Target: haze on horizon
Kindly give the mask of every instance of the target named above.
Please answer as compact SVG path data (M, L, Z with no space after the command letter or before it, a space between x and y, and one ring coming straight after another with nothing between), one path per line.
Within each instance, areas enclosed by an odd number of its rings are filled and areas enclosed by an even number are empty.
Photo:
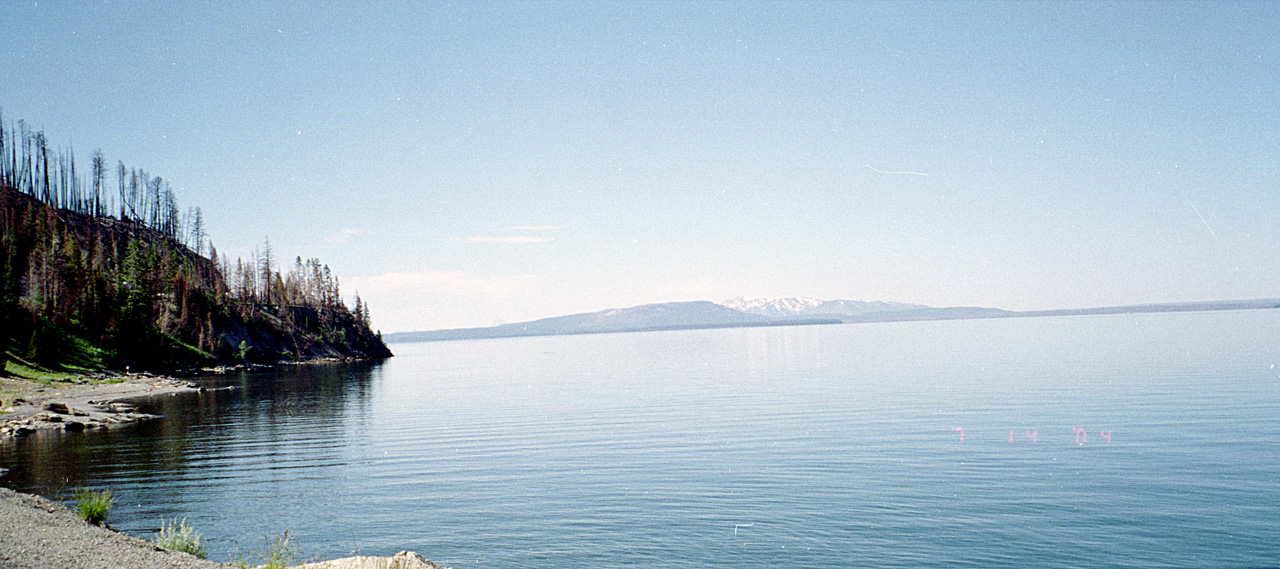
M415 2L323 3L11 2L0 25L0 106L6 120L24 119L85 161L93 149L172 181L182 208L200 206L220 254L246 257L269 236L278 258L319 257L372 306L375 327L387 332L480 326L657 302L788 296L1030 310L1280 296L1280 35L1280 3L419 3Z

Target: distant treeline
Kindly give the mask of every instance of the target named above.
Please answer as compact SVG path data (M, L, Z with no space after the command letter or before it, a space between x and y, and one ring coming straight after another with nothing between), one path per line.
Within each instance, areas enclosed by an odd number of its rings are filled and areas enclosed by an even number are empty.
M32 365L81 368L122 367L174 368L210 363L329 357L381 357L389 354L378 335L371 332L369 310L357 296L354 313L343 304L337 278L317 259L296 259L289 271L281 271L268 240L250 261L221 259L206 236L203 216L197 207L182 215L169 182L118 162L116 195L106 191L106 160L95 150L88 180L77 167L73 151L52 149L43 131L33 131L22 121L8 126L0 119L0 322L0 361L10 353Z

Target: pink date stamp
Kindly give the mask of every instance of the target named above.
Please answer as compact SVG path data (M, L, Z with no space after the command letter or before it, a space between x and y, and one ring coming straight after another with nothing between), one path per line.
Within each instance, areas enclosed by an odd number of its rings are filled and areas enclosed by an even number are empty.
M1072 427L1071 430L1074 441L1077 446L1085 446L1088 442L1089 434L1088 430L1082 427ZM1024 431L1024 437L1032 443L1036 443L1040 440L1038 430L1032 429ZM1112 441L1113 430L1100 430L1095 432L1109 445ZM957 433L959 438L959 443L964 443L966 438L965 429L961 427L956 427L952 430ZM1016 437L1016 430L1012 429L1008 431L1008 443L1015 443L1020 437Z

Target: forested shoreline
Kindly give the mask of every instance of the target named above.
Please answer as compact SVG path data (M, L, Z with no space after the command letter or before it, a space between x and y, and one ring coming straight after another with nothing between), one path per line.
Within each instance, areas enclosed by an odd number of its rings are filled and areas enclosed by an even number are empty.
M287 270L280 266L268 241L249 261L220 257L205 233L205 219L198 207L182 213L170 184L162 178L117 162L114 191L110 191L106 158L95 150L88 174L77 168L74 150L53 150L42 130L33 131L23 122L7 126L0 116L0 291L0 362L68 371L111 369L170 371L215 365L335 358L370 358L391 356L379 335L371 330L369 310L357 296L353 310L344 305L337 277L317 259L296 258Z

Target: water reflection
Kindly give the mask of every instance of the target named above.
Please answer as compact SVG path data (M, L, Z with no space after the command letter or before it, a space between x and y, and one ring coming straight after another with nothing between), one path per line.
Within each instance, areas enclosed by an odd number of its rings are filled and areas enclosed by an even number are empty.
M189 469L193 461L207 460L231 441L270 438L292 418L304 419L315 425L345 426L361 423L369 408L371 391L381 378L382 361L345 363L328 363L290 366L268 372L241 373L192 378L210 390L140 401L139 410L164 416L160 419L133 425L74 433L44 430L28 437L0 439L0 467L9 469L0 484L21 491L59 498L67 488L103 485L105 476L126 472L147 478L163 473L176 474ZM207 448L192 449L196 444Z
M211 558L233 561L288 528L311 559L416 550L452 567L738 567L762 561L796 567L1077 567L1109 562L1122 567L1263 566L1280 555L1273 531L1279 484L1280 392L1279 312L1166 314L602 335L403 345L385 365L319 366L201 380L238 389L154 402L167 418L126 430L69 436L53 432L0 447L0 466L16 470L4 483L44 491L64 485L110 487L120 499L107 522L133 535L148 538L163 518L185 517L206 535Z

